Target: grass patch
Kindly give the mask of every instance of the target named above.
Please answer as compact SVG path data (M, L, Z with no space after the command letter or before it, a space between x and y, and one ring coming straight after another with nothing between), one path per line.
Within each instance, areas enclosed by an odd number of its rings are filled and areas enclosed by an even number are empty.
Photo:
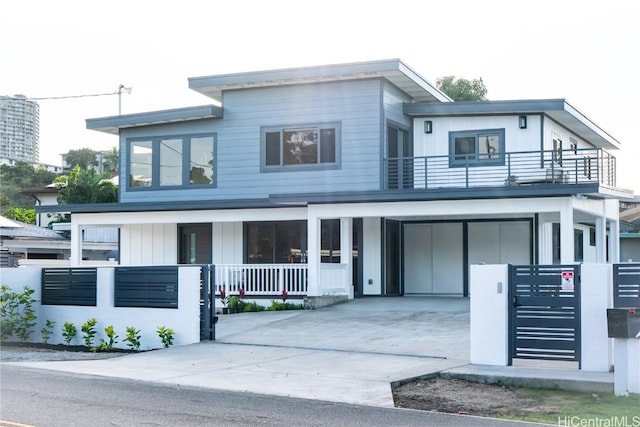
M631 427L640 426L640 395L634 394L627 397L616 396L612 393L602 393L596 394L572 391L543 389L534 389L522 388L523 394L532 400L541 411L535 414L530 414L523 416L512 416L508 415L498 416L500 418L528 421L567 426L610 426Z

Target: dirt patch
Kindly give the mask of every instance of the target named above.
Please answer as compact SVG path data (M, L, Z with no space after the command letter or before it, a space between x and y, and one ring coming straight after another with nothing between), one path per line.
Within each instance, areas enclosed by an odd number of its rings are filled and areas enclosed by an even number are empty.
M31 343L2 342L0 346L0 362L27 362L50 361L96 360L118 357L133 352L128 350L114 349L110 351L101 351L93 352L88 348L84 346L73 346Z
M534 414L555 412L561 410L562 402L549 403L537 401L531 398L526 390L506 387L494 384L483 384L457 379L438 378L420 379L392 388L395 406L412 409L489 417L504 416L522 417Z

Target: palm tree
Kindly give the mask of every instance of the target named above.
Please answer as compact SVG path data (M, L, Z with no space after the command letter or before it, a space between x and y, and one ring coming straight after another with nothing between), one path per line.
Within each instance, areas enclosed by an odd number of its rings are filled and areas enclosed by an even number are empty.
M119 151L117 147L113 147L109 152L105 154L103 162L104 162L104 171L111 174L111 172L117 172L119 164Z

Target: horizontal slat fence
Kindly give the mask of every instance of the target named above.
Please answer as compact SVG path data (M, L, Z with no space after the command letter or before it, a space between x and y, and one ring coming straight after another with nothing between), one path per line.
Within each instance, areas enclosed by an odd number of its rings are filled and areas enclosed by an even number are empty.
M178 309L178 266L155 266L153 267L121 267L115 268L114 298L114 307L168 308Z
M96 306L96 294L97 272L96 268L42 268L42 305Z

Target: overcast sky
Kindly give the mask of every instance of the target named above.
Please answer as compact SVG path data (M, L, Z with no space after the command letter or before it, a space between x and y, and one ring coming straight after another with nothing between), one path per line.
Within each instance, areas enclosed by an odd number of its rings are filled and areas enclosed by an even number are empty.
M431 83L445 74L470 79L483 78L490 100L563 98L620 142L623 148L618 153L618 186L640 192L640 136L635 134L640 118L640 1L539 0L535 2L478 0L358 1L259 1L160 1L122 0L96 1L5 0L0 8L0 95L23 94L32 98L116 93L120 84L133 88L131 94L122 95L122 114L206 104L211 100L188 89L187 77L268 69L398 58ZM85 119L118 115L118 95L40 101L40 162L60 164L60 154L77 148L109 149L117 145L117 137L85 129Z

